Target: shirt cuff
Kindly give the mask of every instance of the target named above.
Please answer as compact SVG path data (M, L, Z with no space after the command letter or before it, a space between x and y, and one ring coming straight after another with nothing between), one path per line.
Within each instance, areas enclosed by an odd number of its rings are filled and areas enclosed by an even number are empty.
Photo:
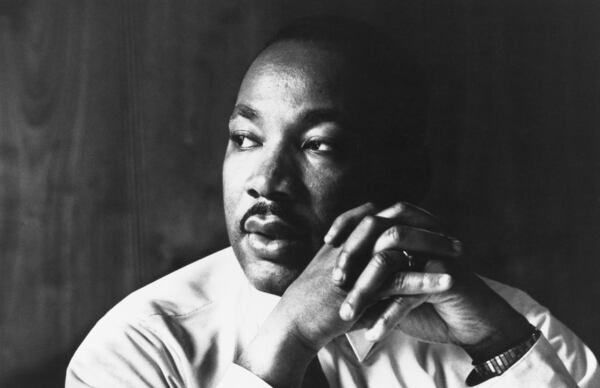
M542 335L527 353L506 371L502 375L490 379L478 385L477 388L498 388L511 387L516 388L545 387L578 388L578 386L546 338Z
M236 364L231 364L227 370L224 377L218 384L218 388L236 388L240 387L249 388L272 388L270 385L246 369Z

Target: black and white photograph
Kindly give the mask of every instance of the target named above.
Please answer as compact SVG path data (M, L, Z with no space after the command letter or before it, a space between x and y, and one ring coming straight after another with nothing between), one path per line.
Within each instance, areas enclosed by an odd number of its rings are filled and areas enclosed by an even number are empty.
M596 388L600 387L600 78L600 1L584 0L345 0L0 0L0 388Z

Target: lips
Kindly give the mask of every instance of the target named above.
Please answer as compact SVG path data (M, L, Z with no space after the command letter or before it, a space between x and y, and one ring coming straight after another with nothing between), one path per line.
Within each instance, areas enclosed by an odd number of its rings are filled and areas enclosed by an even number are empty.
M287 258L293 256L292 253L301 243L305 236L298 227L275 215L270 214L268 215L254 215L247 218L243 225L244 232L246 233L248 247L258 256L264 259L272 261L286 261Z
M257 233L271 239L295 239L301 236L300 231L290 223L275 215L255 215L250 217L245 221L244 226L245 231L249 233Z

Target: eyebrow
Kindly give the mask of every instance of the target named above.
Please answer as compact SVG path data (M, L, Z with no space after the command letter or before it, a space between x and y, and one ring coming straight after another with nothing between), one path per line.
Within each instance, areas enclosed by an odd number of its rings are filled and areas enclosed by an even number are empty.
M251 121L255 121L259 118L259 114L257 110L247 105L243 104L236 104L231 115L229 121L233 120L236 116L240 116L247 119Z
M302 114L299 121L306 127L312 127L324 122L331 122L342 123L342 114L340 110L336 108L319 108L307 111Z
M315 108L302 113L297 121L304 127L312 127L324 122L331 122L342 123L342 113L337 107L326 107L322 108ZM261 118L258 110L246 104L236 104L230 117L230 121L239 116L254 122Z

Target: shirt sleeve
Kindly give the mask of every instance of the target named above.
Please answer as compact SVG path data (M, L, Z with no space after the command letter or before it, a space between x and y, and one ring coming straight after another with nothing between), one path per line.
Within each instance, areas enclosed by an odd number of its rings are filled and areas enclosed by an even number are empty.
M179 374L178 361L174 355L167 347L162 338L149 328L143 325L119 324L99 322L82 343L74 355L67 369L65 387L69 388L92 387L132 387L159 387L178 388L186 386L185 378Z
M545 338L541 336L531 349L526 354L501 376L493 378L479 385L480 388L521 387L556 387L575 388L580 387L571 375L554 350ZM590 385L581 385L581 387L586 387Z
M176 336L173 332L173 326L165 322L151 324L145 321L130 323L121 321L112 314L98 322L79 347L72 358L67 369L65 388L104 388L108 387L129 388L195 388L206 387L229 388L270 388L270 385L246 369L234 363L223 366L223 372L216 374L215 368L208 368L204 370L194 368ZM159 315L155 319L162 319Z
M516 289L500 288L496 282L484 279L494 289L527 318L530 323L542 331L542 335L530 350L510 368L500 376L490 379L476 386L480 388L496 388L505 387L524 388L534 387L549 388L570 387L591 388L600 387L600 372L596 358L589 348L574 333L555 317L544 307L540 305L525 293Z

